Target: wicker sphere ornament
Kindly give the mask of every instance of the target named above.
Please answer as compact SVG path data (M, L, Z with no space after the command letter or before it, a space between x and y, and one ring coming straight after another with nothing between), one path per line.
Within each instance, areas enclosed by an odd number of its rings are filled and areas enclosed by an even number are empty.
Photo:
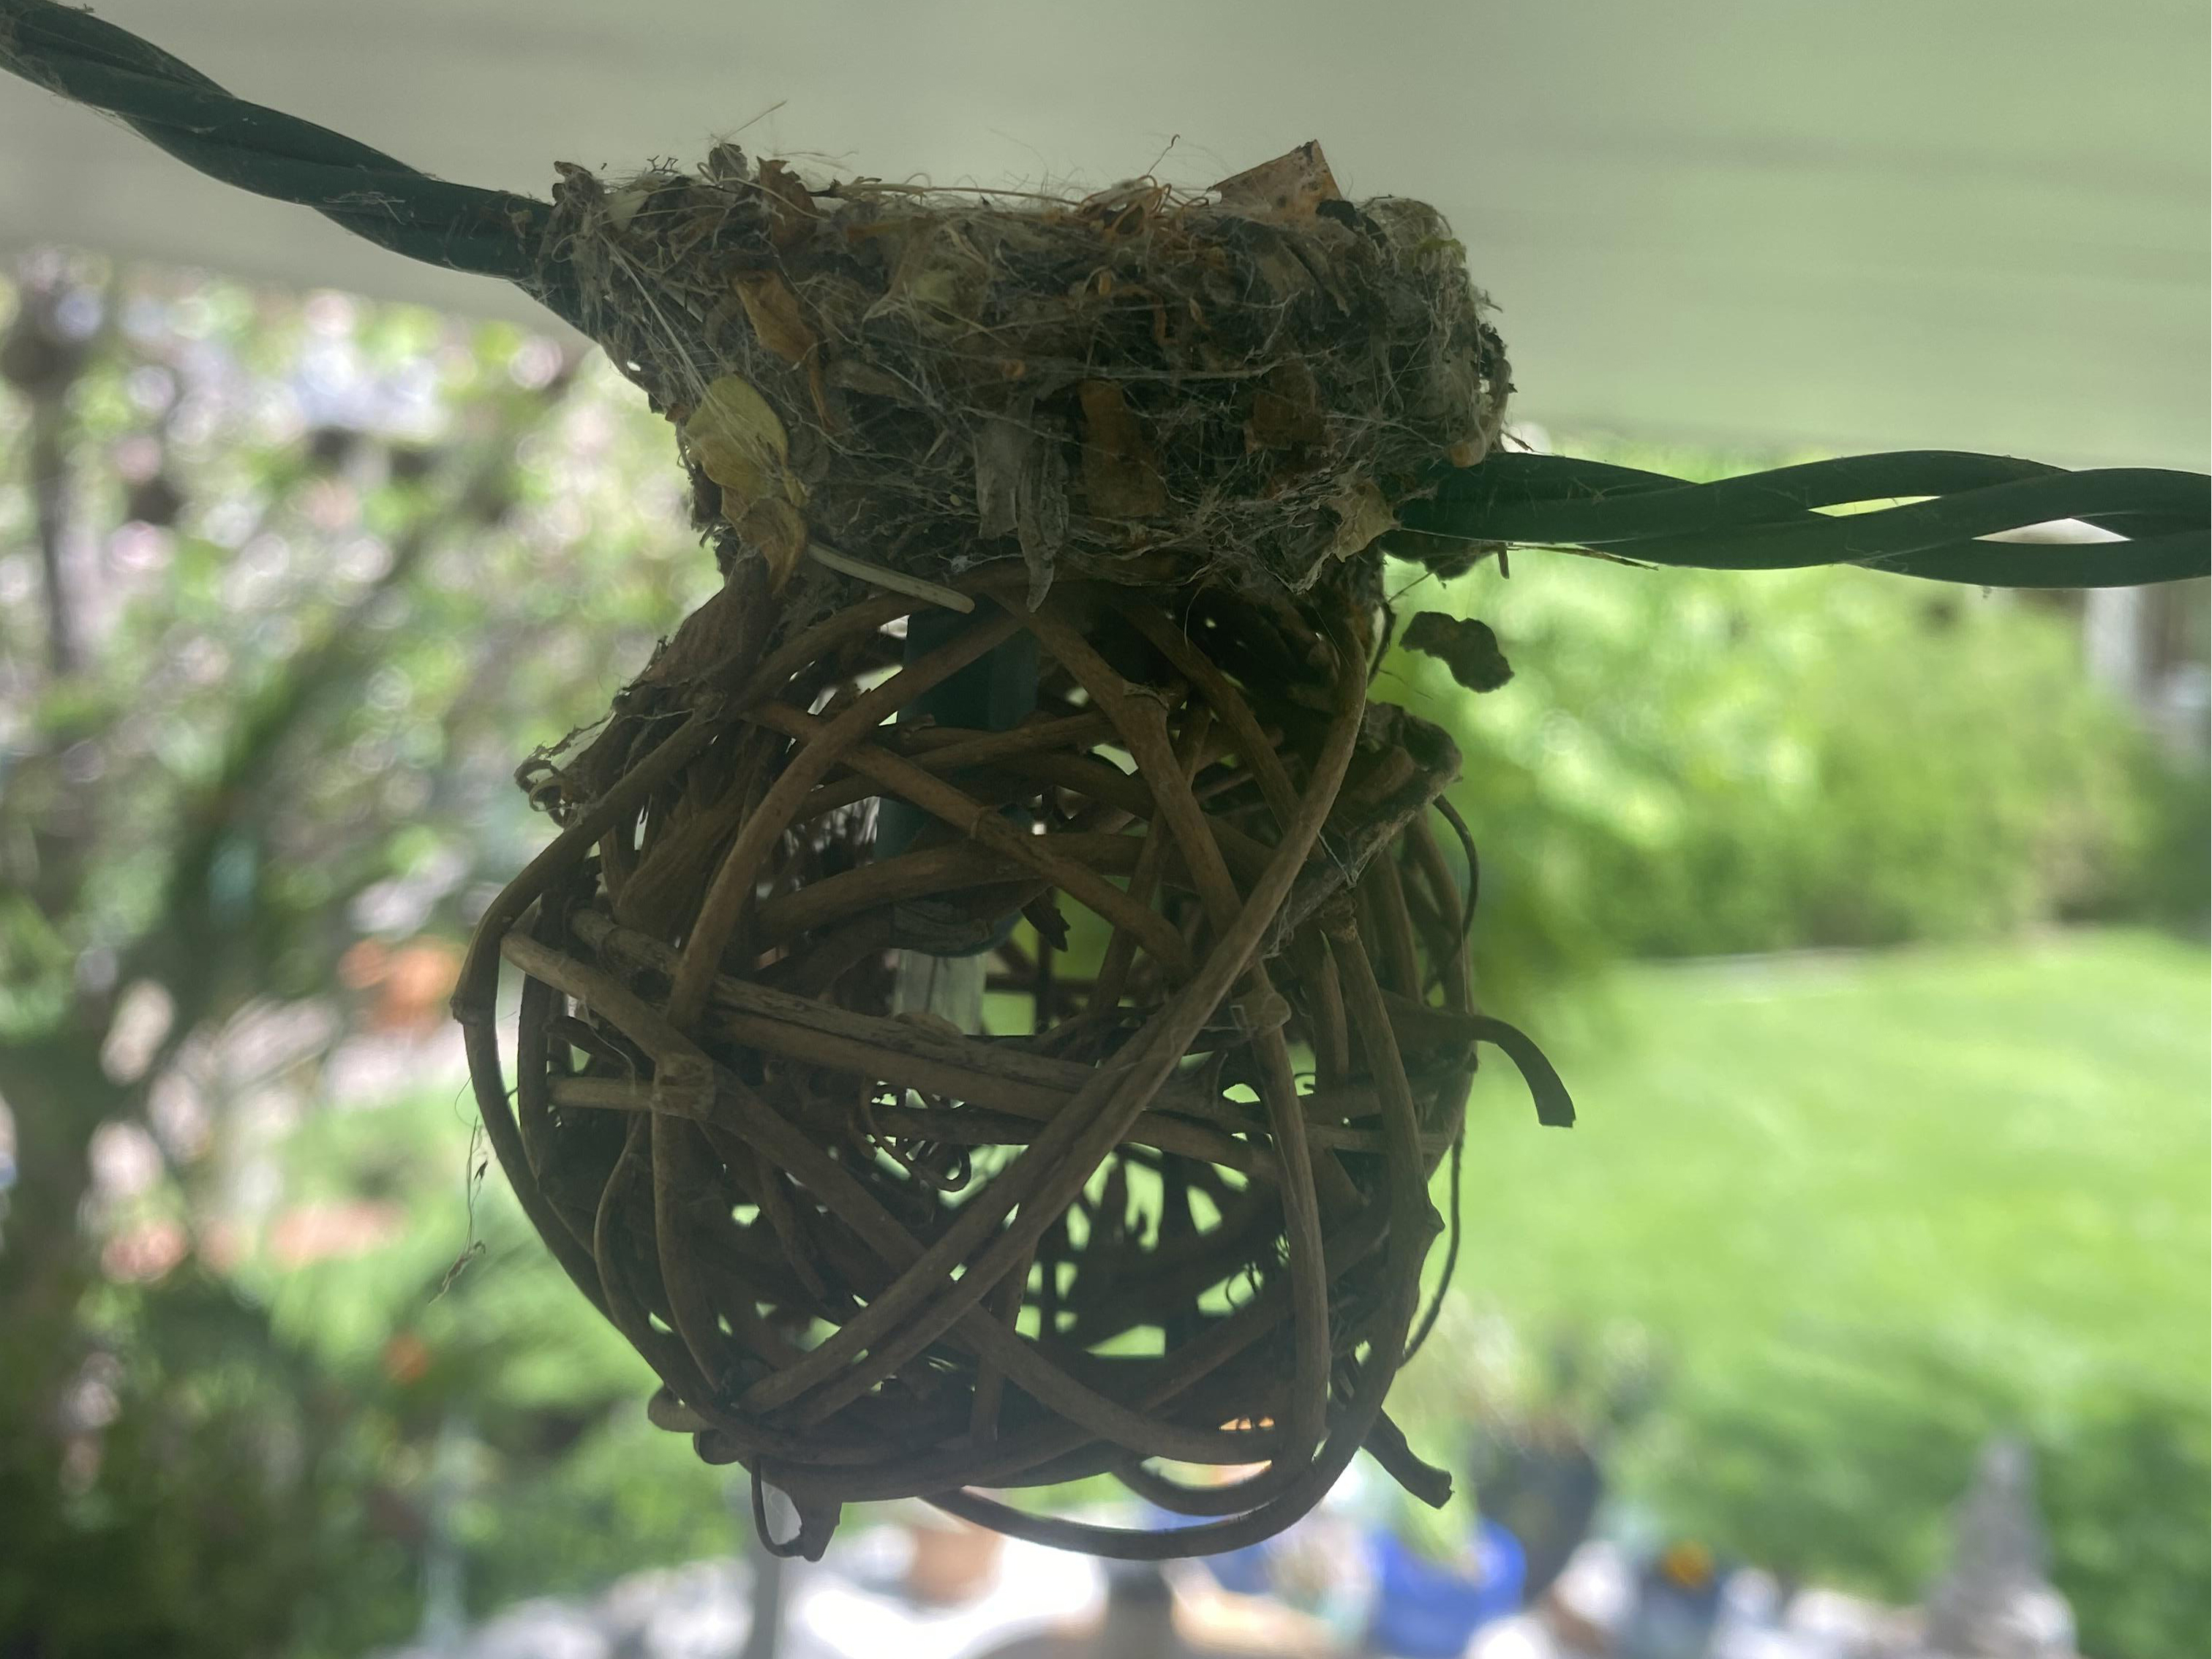
M915 613L896 596L847 604L770 649L748 653L744 574L680 634L649 676L574 769L533 768L533 787L567 828L487 914L464 981L471 1064L494 1144L531 1218L577 1283L664 1378L655 1419L793 1498L803 1523L789 1547L817 1553L842 1503L916 1495L1010 1532L1123 1555L1188 1553L1249 1543L1303 1514L1363 1444L1426 1496L1449 1483L1412 1457L1381 1408L1414 1325L1422 1266L1438 1228L1428 1178L1456 1138L1478 1040L1519 1043L1475 1011L1464 945L1468 897L1432 810L1458 759L1442 732L1364 695L1370 663L1352 611L1258 607L1231 592L1066 582L1031 612L1018 568L963 578L972 614ZM1162 1506L1217 1518L1164 1534L1124 1533L1030 1515L973 1492L1104 1474ZM522 972L512 1112L489 997L500 956ZM1156 1463L1262 1467L1225 1485L1182 1485ZM1011 660L1027 708L992 708ZM619 761L601 781L586 764L609 744ZM957 726L925 712L932 702L981 716Z
M858 188L810 193L786 169L721 155L697 181L657 175L613 193L573 177L562 208L607 280L602 340L672 421L725 577L588 738L530 757L517 777L562 829L482 919L455 998L486 1128L529 1218L574 1280L662 1378L653 1420L750 1472L764 1539L817 1557L848 1503L916 1497L1004 1532L1126 1558L1205 1553L1255 1542L1306 1513L1363 1447L1419 1496L1441 1504L1450 1480L1416 1457L1382 1408L1394 1374L1419 1341L1422 1269L1442 1229L1429 1181L1457 1143L1480 1042L1506 1048L1555 1122L1571 1109L1527 1039L1477 1010L1467 948L1476 859L1443 794L1460 760L1443 732L1367 694L1393 624L1380 580L1392 482L1436 450L1486 447L1503 410L1503 358L1439 222L1416 204L1342 204L1311 146L1206 204L1146 194L1011 211ZM1153 1532L1088 1525L986 1495L1104 1475L1191 1524ZM1428 648L1494 684L1496 642L1437 617ZM501 963L520 981L511 1052L495 1018ZM1372 383L1366 407L1328 408L1316 398Z

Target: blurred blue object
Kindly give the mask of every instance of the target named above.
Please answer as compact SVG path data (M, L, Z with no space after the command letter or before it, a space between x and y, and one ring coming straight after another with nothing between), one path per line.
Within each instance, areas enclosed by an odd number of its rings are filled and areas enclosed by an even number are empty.
M1497 1521L1521 1543L1525 1554L1524 1604L1540 1597L1557 1578L1585 1537L1605 1489L1604 1472L1589 1433L1559 1422L1515 1432L1494 1425L1483 1434L1470 1461L1471 1488L1480 1494L1483 1513Z
M1270 1538L1239 1549L1197 1558L1198 1561L1224 1591L1247 1595L1266 1595L1273 1589L1270 1559L1278 1540ZM1171 1530L1198 1524L1206 1517L1185 1516L1150 1504L1146 1505L1146 1526L1152 1530Z
M1265 1541L1240 1549L1201 1558L1201 1564L1224 1591L1247 1595L1264 1595L1271 1590L1273 1581L1268 1543Z
M1377 1593L1370 1636L1374 1650L1401 1659L1458 1659L1480 1628L1519 1610L1526 1566L1523 1548L1511 1533L1486 1518L1478 1525L1472 1573L1455 1571L1420 1558L1392 1533L1383 1529L1370 1535L1377 1577Z

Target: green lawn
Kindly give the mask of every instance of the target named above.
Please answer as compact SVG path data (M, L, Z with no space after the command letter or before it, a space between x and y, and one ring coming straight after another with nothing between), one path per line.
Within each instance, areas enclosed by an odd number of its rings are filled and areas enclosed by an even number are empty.
M2206 1393L2212 1386L2208 1107L2208 957L2203 949L2140 934L2085 934L1980 949L1633 969L1621 975L1602 1012L1561 1013L1548 1036L1582 1113L1572 1133L1539 1129L1508 1066L1486 1073L1472 1103L1460 1287L1529 1336L1628 1320L1645 1328L1670 1364L1659 1410L1622 1454L1626 1482L1670 1521L1754 1559L1909 1595L1942 1555L1944 1519L1983 1435L2015 1428L2037 1443L2062 1582L2081 1606L2085 1650L2108 1657L2206 1650Z

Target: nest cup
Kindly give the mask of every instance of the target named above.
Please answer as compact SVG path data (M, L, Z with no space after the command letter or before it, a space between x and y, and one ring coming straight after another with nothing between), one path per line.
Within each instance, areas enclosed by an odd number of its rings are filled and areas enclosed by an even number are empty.
M580 284L579 313L589 331L682 431L702 525L762 552L781 584L811 550L932 579L1018 556L1037 599L1060 572L1133 580L1133 559L1172 552L1187 578L1209 574L1251 591L1304 592L1394 529L1397 506L1433 485L1440 462L1472 465L1498 441L1510 386L1505 352L1448 225L1431 206L1403 198L1345 201L1317 146L1313 144L1190 197L1144 179L1086 198L930 190L865 179L810 187L787 166L721 145L695 175L660 170L611 186L578 167L562 169L548 256Z
M622 762L602 782L541 769L537 787L568 827L487 915L465 980L472 1067L495 1144L531 1218L574 1279L665 1379L654 1417L793 1499L804 1524L787 1546L817 1553L844 1502L919 1495L1002 1530L1127 1556L1195 1553L1248 1544L1303 1514L1363 1443L1419 1489L1439 1490L1380 1412L1414 1322L1420 1267L1439 1225L1425 1187L1458 1131L1480 1031L1462 944L1468 903L1431 806L1458 761L1443 734L1364 696L1369 647L1352 622L1209 591L1066 582L1032 612L1021 570L963 578L973 615L915 614L896 597L849 605L763 653L744 680L610 725ZM1167 1534L1121 1533L1026 1514L964 1489L1054 1483L1105 1472L1197 1523ZM495 951L523 974L512 1114L489 1003ZM972 726L927 714L1013 661L1022 707L971 694ZM939 976L980 992L978 1030L928 1005ZM1158 1462L1257 1468L1221 1485L1182 1485Z

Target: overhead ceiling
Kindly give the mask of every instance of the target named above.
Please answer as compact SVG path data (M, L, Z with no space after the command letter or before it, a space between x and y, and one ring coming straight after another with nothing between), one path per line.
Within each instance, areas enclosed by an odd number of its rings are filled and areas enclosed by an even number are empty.
M2205 465L2212 334L2208 329L2208 64L2212 33L2203 0L1432 0L1427 3L829 0L779 6L591 0L101 0L98 12L174 52L243 96L320 121L446 178L544 195L556 159L626 170L654 157L695 158L724 134L758 153L819 157L801 170L958 182L1100 185L1146 172L1195 185L1318 137L1350 194L1413 194L1445 210L1512 347L1520 416L1559 428L1761 448L1959 447L2081 462ZM0 243L55 242L546 321L497 284L422 268L354 240L305 210L258 201L198 177L117 125L10 80L0 85Z

